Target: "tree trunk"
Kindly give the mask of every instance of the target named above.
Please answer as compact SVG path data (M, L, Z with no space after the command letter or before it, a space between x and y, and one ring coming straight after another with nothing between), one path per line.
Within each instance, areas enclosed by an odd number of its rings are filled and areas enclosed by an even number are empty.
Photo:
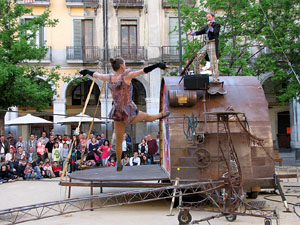
M4 135L4 118L6 113L5 112L1 112L0 115L0 134L3 135Z

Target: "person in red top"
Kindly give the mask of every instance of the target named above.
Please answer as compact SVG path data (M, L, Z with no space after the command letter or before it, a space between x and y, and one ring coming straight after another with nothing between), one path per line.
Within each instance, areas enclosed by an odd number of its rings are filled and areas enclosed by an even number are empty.
M57 162L54 162L52 167L53 173L54 173L56 177L60 177L61 175L61 168L58 164Z
M100 146L101 154L102 165L106 165L110 155L110 150L111 152L112 148L108 140L105 140L103 144L103 145Z
M153 164L153 156L157 153L158 149L157 143L155 139L152 139L151 135L149 134L148 133L147 139L148 151L149 159L151 160L151 164Z

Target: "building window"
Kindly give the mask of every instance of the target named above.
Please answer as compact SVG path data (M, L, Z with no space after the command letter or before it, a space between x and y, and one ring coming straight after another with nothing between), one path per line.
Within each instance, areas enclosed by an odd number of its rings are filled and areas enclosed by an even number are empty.
M73 89L72 94L72 105L81 105L85 102L89 92L92 81L88 80L90 81L85 81L85 82L78 85ZM96 85L94 85L90 98L88 105L96 105L99 98L100 92L99 87Z
M73 22L73 35L74 55L74 59L81 59L85 58L84 54L88 54L87 50L85 50L85 47L91 47L94 45L93 36L94 38L93 27L93 20L91 19L74 19Z
M137 48L138 44L137 35L137 21L135 20L121 20L121 54L124 55L130 55L137 54Z
M43 26L42 25L38 31L37 31L36 35L33 39L34 43L35 41L36 46L40 47L45 45L45 35L44 30L45 30ZM23 23L27 23L31 21L33 19L31 18L20 18L20 22ZM30 32L32 31L27 31L28 34L32 33Z

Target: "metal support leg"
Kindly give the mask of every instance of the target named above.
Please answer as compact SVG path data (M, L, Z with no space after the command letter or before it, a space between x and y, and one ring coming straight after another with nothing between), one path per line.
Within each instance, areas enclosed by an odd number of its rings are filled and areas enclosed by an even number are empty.
M179 183L179 178L176 178L175 183L175 189L174 187L173 192L172 197L173 195L170 207L170 214L169 212L168 216L174 216L174 214L172 214L172 211L174 206L176 195L177 189L176 187Z
M71 198L71 187L72 179L70 177L69 182L70 182L68 194L68 198Z
M90 193L92 197L93 195L93 181L91 181L91 186ZM93 211L93 199L91 199L91 211Z

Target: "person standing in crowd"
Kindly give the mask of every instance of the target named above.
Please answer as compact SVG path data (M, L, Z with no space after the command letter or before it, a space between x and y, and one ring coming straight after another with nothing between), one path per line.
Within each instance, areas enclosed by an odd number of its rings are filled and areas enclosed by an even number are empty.
M29 149L27 149L27 144L24 140L23 142L22 136L18 136L18 142L16 143L16 147L17 149L20 145L22 148L22 149L26 151L27 153Z
M29 150L30 147L34 147L33 148L36 153L37 149L37 140L35 140L35 136L32 134L31 133L29 140L27 142L27 149Z
M69 150L67 143L65 143L64 142L63 147L60 152L60 159L62 168L64 168L66 161L68 156Z
M54 136L52 135L50 135L49 140L45 147L46 149L47 154L48 152L48 157L52 163L52 154L55 141L54 140Z
M45 158L47 158L46 154L46 152L47 154L45 146L45 142L41 140L42 141L38 141L37 144L37 154L40 162L41 161L45 161Z
M157 143L155 139L152 139L152 137L149 133L147 137L148 152L149 158L151 162L152 163L153 163L153 159L155 154L157 153L158 149Z
M114 59L111 58L110 61L113 69L115 73L113 75L109 74L102 74L85 69L79 72L82 76L89 75L104 81L108 81L108 86L112 92L112 96L114 103L111 111L108 117L114 120L114 128L116 136L116 145L117 167L117 171L122 171L123 167L121 163L123 135L125 131L126 124L130 123L133 124L143 121L150 122L154 121L158 119L162 119L169 116L169 112L162 112L155 115L151 115L144 112L139 111L136 105L132 100L132 93L133 87L131 81L134 78L144 74L148 73L157 68L164 69L168 67L163 63L159 63L146 67L143 69L136 71L127 70L124 58L119 57Z
M6 155L9 151L9 147L10 149L8 141L5 140L5 136L3 135L1 135L0 140L0 162L3 162L5 159L5 153Z
M206 16L207 20L207 24L204 28L199 31L193 32L188 32L187 34L192 36L205 34L206 41L206 45L200 49L199 54L198 52L197 57L195 60L195 72L196 74L200 74L200 64L203 58L204 58L207 54L210 61L213 77L214 82L218 82L219 80L219 74L218 63L219 53L218 49L219 45L219 40L220 24L215 21L215 15L212 13L208 13Z
M52 154L53 162L55 162L59 163L60 159L60 149L59 144L60 143L56 142L55 141Z
M12 133L10 131L8 134L7 140L10 146L12 145L12 146L16 147L16 142L17 142L15 138L14 138Z
M138 152L140 156L147 154L148 154L148 145L145 139L143 138L141 142L138 146Z
M103 144L106 139L104 133L101 133L99 143L100 146L103 145Z
M108 160L110 156L110 152L112 149L112 148L108 140L105 140L103 144L103 145L100 146L101 154L102 165L106 165Z
M49 142L49 140L46 136L46 132L42 132L42 138L41 136L38 140L38 142L42 142L43 141L45 145Z

